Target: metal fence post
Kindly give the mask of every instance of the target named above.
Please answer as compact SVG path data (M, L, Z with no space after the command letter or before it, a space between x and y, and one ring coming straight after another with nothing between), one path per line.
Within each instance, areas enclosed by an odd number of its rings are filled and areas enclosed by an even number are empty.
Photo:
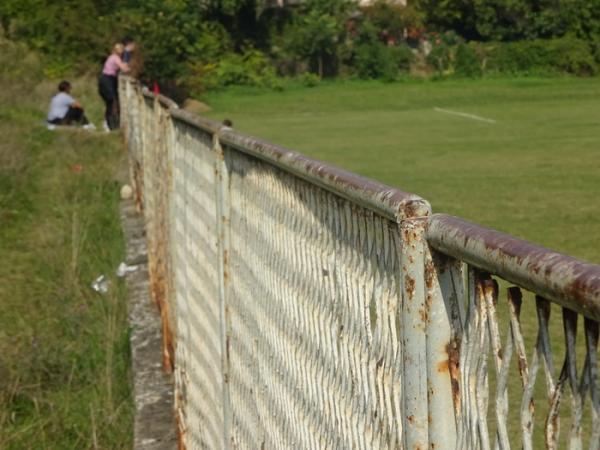
M402 292L402 307L401 311L403 359L403 407L402 416L404 440L404 448L425 450L428 446L428 405L426 400L428 388L427 383L426 320L425 287L425 249L424 234L427 222L426 216L412 219L403 220L401 224L402 245L401 270Z
M221 330L222 375L223 387L223 397L222 401L223 411L223 449L229 449L231 445L230 431L231 413L229 387L229 361L230 323L227 298L230 284L229 258L230 240L230 201L229 176L223 150L220 144L218 131L213 136L213 148L216 154L215 167L216 181L215 185L217 214L217 226L219 281L220 324Z

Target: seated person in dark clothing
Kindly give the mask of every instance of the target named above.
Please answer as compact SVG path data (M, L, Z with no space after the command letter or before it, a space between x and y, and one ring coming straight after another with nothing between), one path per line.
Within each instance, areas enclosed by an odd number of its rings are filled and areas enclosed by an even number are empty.
M62 81L58 86L58 93L51 99L47 120L48 123L54 125L70 125L74 123L78 123L82 125L87 129L92 129L94 128L93 124L90 124L84 113L82 106L70 95L71 85L68 81Z

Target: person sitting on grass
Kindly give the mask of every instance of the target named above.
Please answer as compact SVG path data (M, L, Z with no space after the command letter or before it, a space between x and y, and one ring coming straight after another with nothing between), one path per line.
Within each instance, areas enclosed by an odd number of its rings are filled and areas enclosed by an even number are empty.
M74 123L79 123L86 129L94 129L94 126L88 120L80 103L75 100L70 94L71 88L71 84L67 81L61 81L58 86L58 93L51 99L47 120L48 124L55 125L71 125Z

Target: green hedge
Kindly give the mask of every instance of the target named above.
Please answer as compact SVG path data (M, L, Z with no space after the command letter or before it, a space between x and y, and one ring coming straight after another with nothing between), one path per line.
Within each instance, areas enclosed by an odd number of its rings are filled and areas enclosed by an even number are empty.
M444 43L434 46L427 60L434 70L441 75L455 75L473 77L480 76L484 74L506 74L513 75L520 74L531 75L558 74L562 73L583 76L589 76L597 73L598 67L594 44L574 37L564 37L550 40L535 40L512 42L490 42L486 43L478 42L460 43L450 46Z
M523 41L508 43L483 44L479 52L485 65L485 71L490 72L516 74L521 73L549 73L553 72L566 73L577 75L594 75L597 70L596 63L589 44L584 40L568 37L546 40Z
M356 47L352 63L355 73L361 78L377 78L392 81L396 79L401 72L405 73L409 71L411 62L415 58L410 49L405 45L388 46L380 42L374 42L361 44Z

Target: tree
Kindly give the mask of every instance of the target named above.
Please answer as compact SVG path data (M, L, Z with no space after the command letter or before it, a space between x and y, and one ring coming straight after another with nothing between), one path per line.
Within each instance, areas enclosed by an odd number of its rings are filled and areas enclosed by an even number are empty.
M292 25L286 29L287 44L290 51L299 57L307 59L310 65L322 79L327 69L330 74L336 74L340 47L344 42L346 25L350 12L356 9L356 3L352 0L307 0L293 19Z
M444 31L452 29L468 40L489 40L512 41L529 39L562 37L569 34L585 39L592 39L600 33L600 0L415 0L417 6L423 13L428 26Z
M415 4L409 1L407 5L396 4L385 0L378 0L367 7L363 8L363 12L366 17L380 32L380 38L387 42L391 41L395 43L402 41L404 38L404 31L409 28L418 28L422 27L422 12L417 8Z

